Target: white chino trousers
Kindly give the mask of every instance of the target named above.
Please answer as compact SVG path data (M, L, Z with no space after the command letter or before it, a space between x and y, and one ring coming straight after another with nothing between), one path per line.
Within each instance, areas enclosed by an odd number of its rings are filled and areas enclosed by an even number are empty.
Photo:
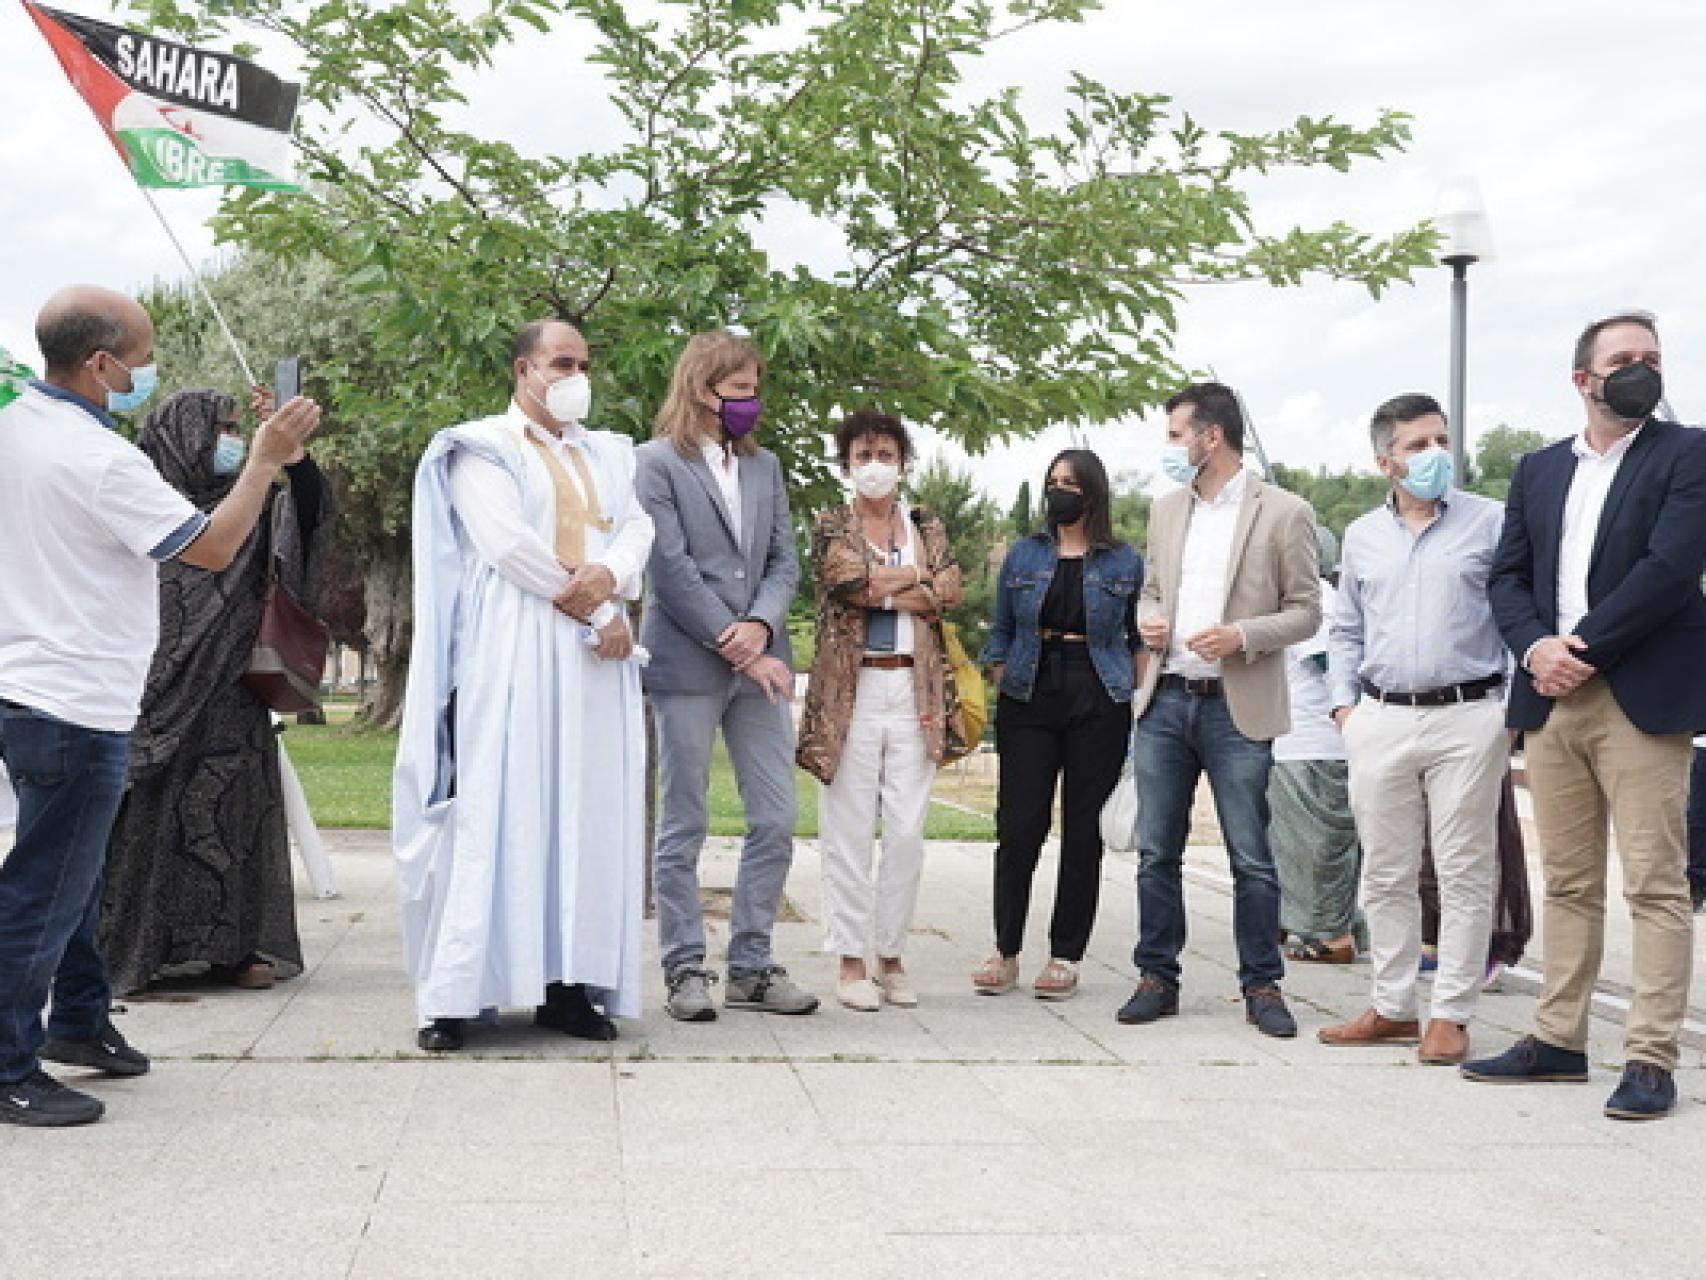
M900 958L913 915L924 858L924 831L935 767L928 757L917 709L912 668L861 668L851 724L833 782L820 788L819 821L826 951L837 956ZM877 854L876 829L881 821L881 853Z
M1439 962L1433 985L1431 1016L1466 1026L1472 1018L1488 958L1497 871L1497 808L1509 751L1502 703L1496 696L1431 708L1410 708L1363 699L1347 719L1343 734L1349 760L1351 804L1363 850L1363 897L1373 969L1373 1008L1387 1018L1406 1021L1418 1018L1417 975L1422 938L1419 880L1424 841L1430 841L1440 892Z

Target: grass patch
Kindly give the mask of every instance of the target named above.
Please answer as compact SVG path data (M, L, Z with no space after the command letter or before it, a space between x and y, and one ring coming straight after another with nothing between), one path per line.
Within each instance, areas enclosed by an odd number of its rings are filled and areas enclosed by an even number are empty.
M371 730L348 724L333 723L325 726L291 725L280 738L301 778L316 824L328 827L387 829L390 825L391 776L397 741L396 732Z
M322 826L384 830L390 826L391 775L398 735L336 723L324 726L292 725L282 738L302 780L316 822ZM720 741L713 762L710 793L711 830L717 836L737 836L745 833L736 778ZM973 842L994 840L993 818L938 804L932 805L925 832L929 839ZM796 769L795 777L799 816L796 835L814 839L818 833L817 807L818 785L810 776ZM947 775L938 778L937 790L954 794Z

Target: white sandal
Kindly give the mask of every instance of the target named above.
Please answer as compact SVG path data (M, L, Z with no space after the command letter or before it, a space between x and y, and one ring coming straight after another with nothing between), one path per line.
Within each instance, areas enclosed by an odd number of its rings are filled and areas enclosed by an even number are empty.
M1019 976L1019 963L1017 957L1007 957L995 952L973 972L972 979L974 987L979 994L999 995L1011 990L1017 985Z
M1033 985L1033 992L1038 999L1049 1000L1064 1000L1072 998L1077 992L1079 981L1078 963L1058 958L1051 958L1039 974Z

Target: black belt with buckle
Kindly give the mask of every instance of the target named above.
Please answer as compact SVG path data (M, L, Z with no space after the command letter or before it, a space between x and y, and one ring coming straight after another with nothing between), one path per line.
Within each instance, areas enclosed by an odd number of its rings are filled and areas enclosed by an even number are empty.
M1192 678L1177 674L1169 673L1161 676L1159 682L1161 688L1180 690L1196 696L1207 697L1221 697L1223 692L1221 678Z
M1371 698L1384 704L1413 707L1437 707L1479 700L1499 690L1505 681L1503 675L1492 675L1478 679L1434 689L1408 693L1383 691L1366 679L1360 681L1362 691Z

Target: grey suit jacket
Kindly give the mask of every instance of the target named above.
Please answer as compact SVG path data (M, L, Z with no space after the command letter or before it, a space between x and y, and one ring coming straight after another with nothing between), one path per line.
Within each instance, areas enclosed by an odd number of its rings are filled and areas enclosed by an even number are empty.
M1223 690L1234 725L1248 739L1266 741L1285 734L1290 728L1289 699L1284 662L1284 648L1313 636L1321 620L1320 585L1314 511L1305 500L1250 475L1237 519L1228 566L1222 623L1239 623L1245 636L1245 650L1222 661ZM1151 512L1145 582L1140 596L1139 619L1161 616L1171 624L1175 621L1185 539L1193 507L1193 492L1183 488L1157 499ZM1152 699L1166 655L1150 653L1143 683L1134 697L1134 716L1141 716Z
M660 438L638 447L636 485L640 502L654 522L656 532L649 562L641 643L652 655L643 677L648 693L717 693L726 690L735 673L717 651L717 637L732 623L747 617L765 622L772 634L768 653L792 665L786 623L799 575L784 477L776 457L764 449L738 460L743 529L737 537L716 481L702 456L683 457L670 440Z

